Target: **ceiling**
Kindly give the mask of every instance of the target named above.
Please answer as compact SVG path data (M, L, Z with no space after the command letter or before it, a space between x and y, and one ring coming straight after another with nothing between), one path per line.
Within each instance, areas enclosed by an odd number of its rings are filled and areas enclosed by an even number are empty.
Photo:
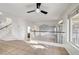
M42 3L41 8L41 9L49 12L47 13L49 14L45 15L41 13L35 13L37 12L29 13L25 13L28 11L36 9L36 7L35 3L0 3L0 12L3 12L3 15L6 14L9 16L12 16L16 18L20 19L24 20L23 19L27 21L27 20L30 21L45 21L54 20L58 20L66 11L67 9L68 11L69 7L73 4L65 3Z

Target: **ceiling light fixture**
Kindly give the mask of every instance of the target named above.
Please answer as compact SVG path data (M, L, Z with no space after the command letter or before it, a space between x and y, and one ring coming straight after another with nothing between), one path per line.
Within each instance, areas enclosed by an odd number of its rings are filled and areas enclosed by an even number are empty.
M40 9L36 9L36 12L39 13L40 11Z
M64 23L63 22L63 20L61 20L57 23L60 24Z
M26 12L28 13L35 12L39 13L40 12L44 14L47 14L48 12L40 9L41 3L36 3L36 9L29 11Z

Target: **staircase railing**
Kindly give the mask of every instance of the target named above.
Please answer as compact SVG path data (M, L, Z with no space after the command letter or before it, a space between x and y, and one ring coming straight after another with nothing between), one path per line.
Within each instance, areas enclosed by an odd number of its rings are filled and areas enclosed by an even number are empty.
M6 28L12 24L9 24L1 28L0 29L1 30L5 28Z

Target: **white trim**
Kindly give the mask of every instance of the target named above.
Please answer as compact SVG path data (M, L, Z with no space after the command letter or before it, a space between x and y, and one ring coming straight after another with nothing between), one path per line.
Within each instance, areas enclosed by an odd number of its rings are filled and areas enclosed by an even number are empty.
M67 45L65 44L65 45L63 45L64 47L70 55L76 55L76 53L74 53L74 51L77 52L77 51L79 52L79 48L77 47L73 44L71 42L67 42ZM74 49L71 49L74 48ZM71 48L71 47L73 47ZM75 50L73 51L73 50ZM76 50L76 51L75 51ZM78 54L78 53L77 53Z
M75 45L73 43L69 42L69 44L79 51L79 48Z

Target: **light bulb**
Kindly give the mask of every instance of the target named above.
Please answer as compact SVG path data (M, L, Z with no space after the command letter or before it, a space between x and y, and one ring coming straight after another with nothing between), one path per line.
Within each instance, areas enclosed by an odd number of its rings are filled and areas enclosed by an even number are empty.
M36 12L39 13L40 11L40 9L36 9Z

